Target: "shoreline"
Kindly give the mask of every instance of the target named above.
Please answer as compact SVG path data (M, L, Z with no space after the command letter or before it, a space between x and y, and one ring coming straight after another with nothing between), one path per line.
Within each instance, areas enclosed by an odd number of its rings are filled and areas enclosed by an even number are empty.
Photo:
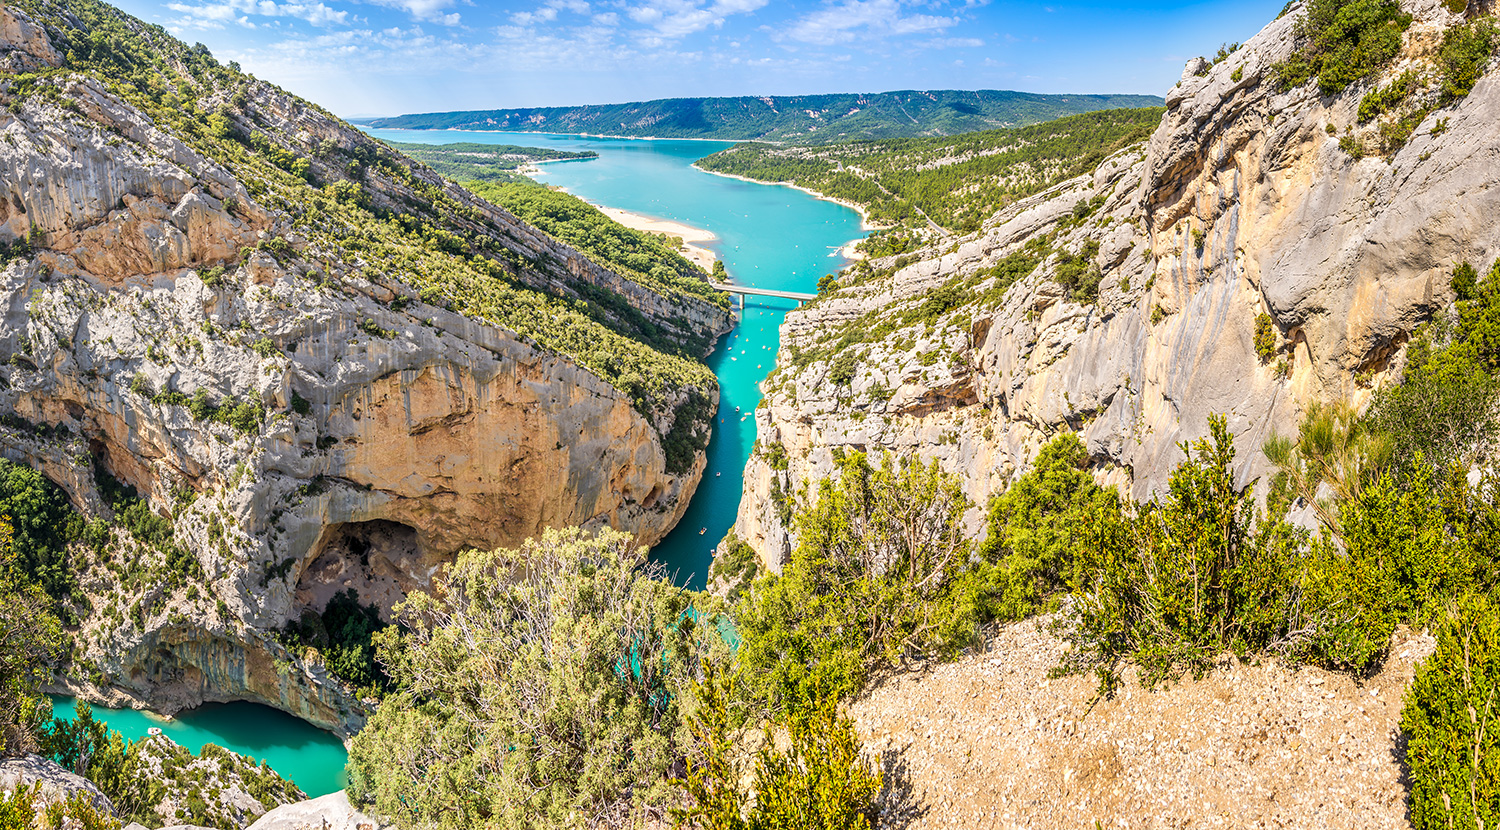
M378 127L367 124L358 124L354 126L366 129L399 130L414 132L500 133L523 135L527 134L538 135L554 135L587 138L654 141L697 141L721 143L742 143L755 142L779 145L785 143L768 139L752 138L731 139L715 138L649 136L635 136L587 133L561 133L538 131L498 129L489 130L471 129L453 127L436 129L428 128L396 127Z
M602 213L611 220L625 227L640 231L678 237L683 243L679 253L711 276L714 264L719 258L716 252L700 243L710 243L718 241L719 237L711 231L684 223L620 208L599 204L571 193L569 193ZM542 182L537 183L547 187L555 187ZM555 188L568 193L567 188ZM578 160L555 160L560 161L582 161Z
M867 210L864 206L835 197L830 196L789 181L771 182L754 179L739 175L707 170L699 166L695 161L691 166L695 170L708 174L755 184L786 187L800 191L821 201L826 201L846 207L857 212L861 218L861 230L866 232L884 229L892 226L878 224L870 220Z
M680 252L690 261L712 276L714 263L719 260L717 254L711 249L699 243L710 243L718 241L719 237L710 231L680 222L623 209L587 202L613 221L628 228L649 233L658 233L680 238L683 244Z
M647 233L663 233L670 237L679 237L682 241L683 255L712 275L714 263L718 260L717 254L709 248L697 243L709 243L718 241L719 237L710 231L683 223L623 209L595 204L595 208L620 225Z

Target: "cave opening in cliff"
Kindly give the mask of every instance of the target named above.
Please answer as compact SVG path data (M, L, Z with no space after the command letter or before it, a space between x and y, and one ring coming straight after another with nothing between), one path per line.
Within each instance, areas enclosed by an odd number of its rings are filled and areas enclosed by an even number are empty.
M428 589L437 562L423 552L416 530L411 526L386 520L341 523L328 528L297 583L293 613L294 619L305 609L321 612L335 595L353 589L361 604L378 607L383 620L390 621L391 608L413 591Z

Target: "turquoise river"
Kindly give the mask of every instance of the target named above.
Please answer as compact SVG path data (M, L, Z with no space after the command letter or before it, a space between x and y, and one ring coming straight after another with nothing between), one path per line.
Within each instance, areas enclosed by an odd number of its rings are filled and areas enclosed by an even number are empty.
M730 142L602 138L532 133L371 130L373 136L392 141L438 144L458 141L597 151L598 159L543 164L535 177L594 203L702 228L716 234L717 242L703 243L722 259L732 282L760 288L813 292L820 277L848 265L838 249L864 235L857 212L791 188L753 183L706 173L690 166L695 160L729 146ZM754 410L760 398L759 382L772 370L777 351L779 324L795 301L747 297L738 327L721 341L708 362L721 384L720 413L708 449L708 465L700 486L678 528L652 550L684 586L703 587L715 547L734 524L741 495L743 470L755 439ZM336 738L288 715L251 703L209 705L184 713L170 723L145 713L94 708L95 715L131 739L143 737L152 725L195 752L208 741L267 762L313 797L343 787L344 749ZM59 717L71 716L73 701L56 697L53 707Z

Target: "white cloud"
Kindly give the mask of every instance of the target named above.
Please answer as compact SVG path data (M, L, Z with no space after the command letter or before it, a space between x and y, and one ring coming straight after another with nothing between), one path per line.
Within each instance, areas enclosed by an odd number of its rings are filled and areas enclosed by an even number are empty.
M341 25L348 21L348 11L336 10L321 2L299 2L277 3L272 0L222 0L222 2L199 4L177 2L167 3L165 8L184 16L172 21L172 28L222 28L223 23L232 22L247 28L256 28L249 16L270 17L283 17L299 19L315 26Z
M529 12L516 12L511 15L511 21L518 26L528 26L555 20L557 16L557 9L549 7L545 7Z
M837 3L803 17L793 23L784 36L801 42L824 45L850 42L858 38L941 32L957 24L958 18L921 14L904 14L900 0L841 0Z
M655 37L647 37L648 41L656 42L680 38L710 28L722 27L727 18L735 15L751 13L765 7L770 0L717 0L705 6L700 0L649 0L645 4L626 7L626 15L635 22L650 27Z
M922 45L934 49L956 49L981 47L986 44L983 40L976 38L934 38L924 42Z
M457 12L447 14L443 13L446 9L455 4L455 0L370 0L376 4L404 11L419 20L434 22L449 26L456 26L460 20L460 16Z

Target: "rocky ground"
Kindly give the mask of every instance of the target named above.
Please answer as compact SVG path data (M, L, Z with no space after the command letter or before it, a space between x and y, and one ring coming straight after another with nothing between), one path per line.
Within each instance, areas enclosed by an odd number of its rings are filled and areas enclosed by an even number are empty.
M1408 828L1399 721L1404 693L1417 663L1434 649L1428 634L1398 631L1383 671L1367 680L1274 662L1252 665L1228 661L1204 677L1158 691L1143 690L1131 677L1120 694L1089 709L1096 687L1092 677L1048 678L1066 650L1046 618L1000 627L983 652L950 664L888 678L851 707L864 744L884 757L894 794L884 819L902 827L1046 828Z

